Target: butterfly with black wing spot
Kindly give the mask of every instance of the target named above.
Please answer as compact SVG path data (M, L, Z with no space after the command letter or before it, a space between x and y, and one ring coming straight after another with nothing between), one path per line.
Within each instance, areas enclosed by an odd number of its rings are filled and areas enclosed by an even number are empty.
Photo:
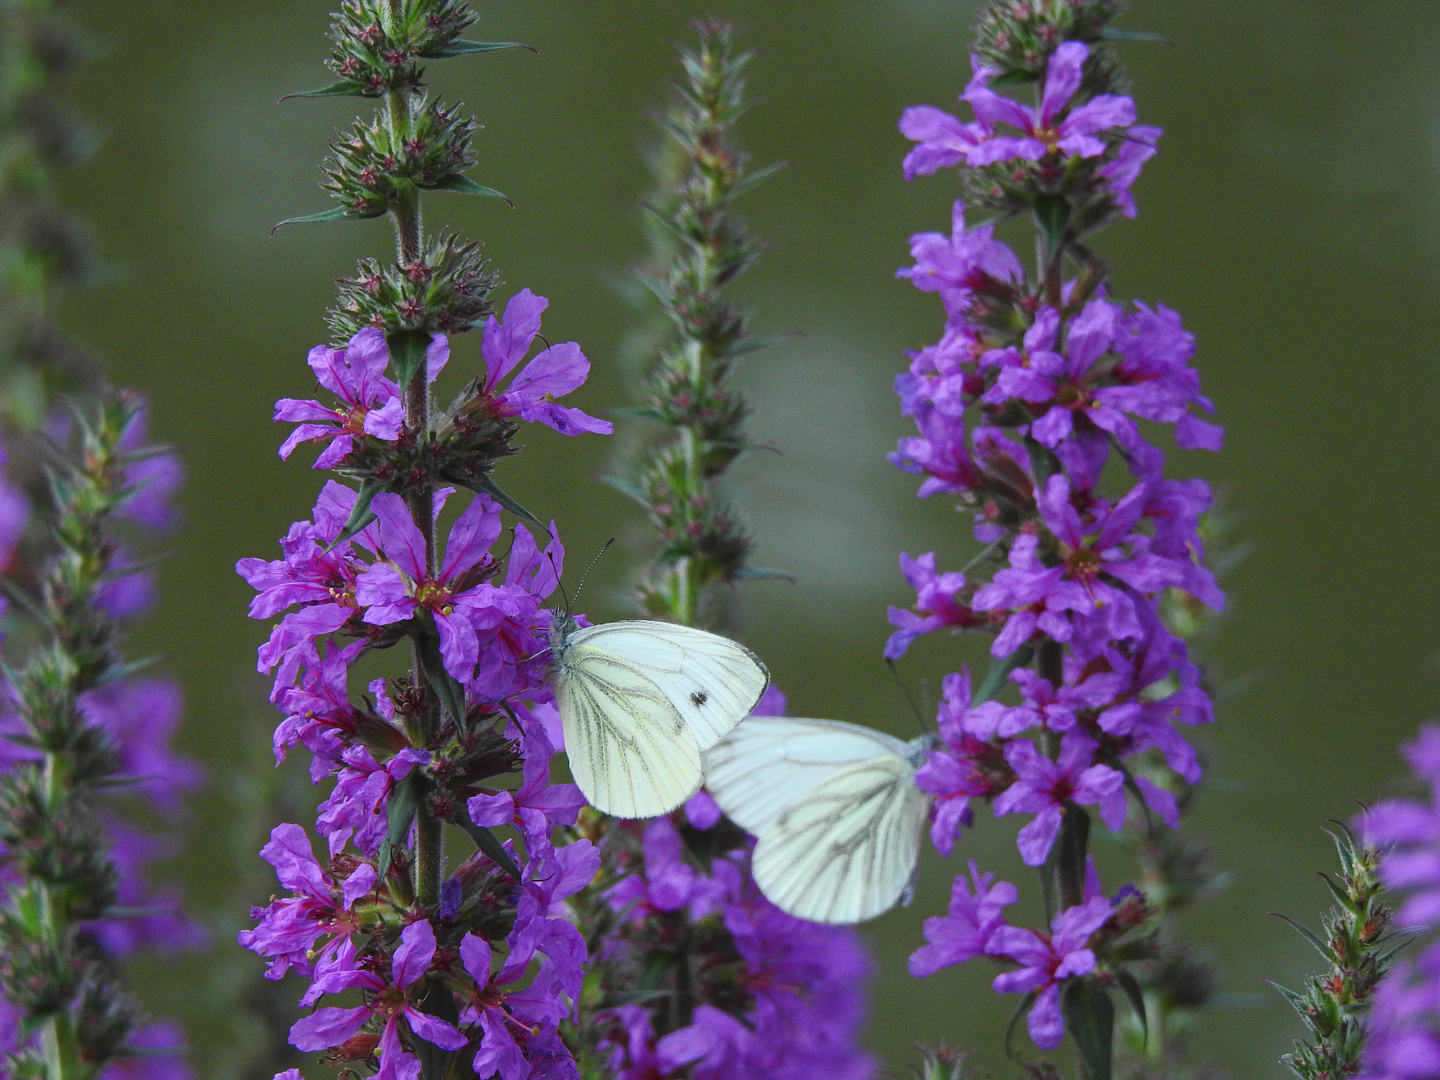
M698 791L702 781L701 753L713 746L749 714L768 685L769 673L757 657L742 645L721 636L682 625L636 619L580 628L572 616L557 613L551 634L551 660L548 676L563 725L566 748L575 782L592 806L619 818L647 818L670 812Z

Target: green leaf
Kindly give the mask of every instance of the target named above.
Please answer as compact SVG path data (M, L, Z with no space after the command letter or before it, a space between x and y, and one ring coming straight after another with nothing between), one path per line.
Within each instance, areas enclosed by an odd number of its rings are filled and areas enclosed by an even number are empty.
M1134 31L1105 27L1100 34L1101 40L1120 42L1141 42L1163 44L1174 47L1174 42L1165 36L1151 32Z
M122 664L114 665L106 669L95 681L95 687L102 686L137 675L157 665L162 657L158 655L151 655Z
M1017 668L1029 663L1034 653L1034 646L1026 642L1004 658L991 658L990 665L985 679L977 689L972 699L972 706L988 701L998 693L1010 673Z
M472 839L479 850L503 869L517 882L521 880L521 872L511 855L488 828L475 825L468 816L468 812L462 812L457 819L459 825Z
M1263 980L1284 997L1308 1025L1313 1018L1304 998L1285 987L1268 979Z
M785 161L778 161L748 174L735 184L728 193L728 197L737 199L765 182L790 165Z
M671 423L664 413L652 406L622 406L612 410L613 414L626 418L639 419L665 424Z
M343 206L336 206L327 210L308 215L283 220L270 229L272 237L279 228L286 225L320 223L344 220L348 218L359 218L380 215L359 215L352 213L349 207Z
M292 92L279 99L280 103L293 98L315 98L344 96L375 97L380 95L375 92L368 92L357 83L347 80L342 80L321 88L302 92Z
M1120 969L1115 972L1115 978L1125 994L1141 1025L1143 1042L1148 1044L1148 1021L1143 992L1136 978L1129 970Z
M649 498L644 489L632 479L607 474L600 477L601 481L608 486L633 500L643 507L649 508Z
M477 479L457 479L456 482L478 493L483 493L491 497L506 510L542 530L549 528L504 491L488 476L482 476Z
M1052 265L1060 253L1071 215L1071 206L1068 200L1058 195L1042 195L1036 199L1032 207L1034 219L1042 237L1046 266Z
M43 604L27 590L7 576L0 576L0 592L19 608L23 609L28 616L42 626L49 626L50 618Z
M377 867L380 881L384 881L389 868L395 844L404 844L419 805L421 776L420 772L412 772L392 791L387 808L387 833L380 847Z
M1353 902L1345 890L1338 886L1325 872L1319 872L1318 876L1320 876L1327 886L1338 903L1353 915L1363 918L1365 914L1358 905Z
M418 638L416 653L422 673L430 684L445 711L454 719L458 730L463 733L466 729L466 713L463 688L445 668L439 649L439 638L427 633Z
M1061 1005L1067 1028L1077 1046L1087 1080L1111 1080L1114 1015L1114 1007L1107 993L1097 985L1086 979L1072 981L1062 989Z
M432 186L433 190L441 190L464 194L500 198L513 208L514 204L507 196L495 189L479 184L465 176L458 174L451 174Z
M1007 1025L1004 1041L1005 1050L1008 1057L1014 1060L1019 1061L1019 1055L1014 1046L1014 1037L1021 1021L1035 1001L1038 992L1031 990L1020 1001Z
M526 44L517 42L482 42L457 39L444 48L421 53L422 57L429 59L446 59L460 56L485 53L518 48L536 53L538 50Z
M382 482L371 476L363 481L350 515L345 526L337 537L326 549L327 554L357 534L374 521L376 516L370 509L373 498L385 488Z
M430 335L422 331L410 330L400 330L387 335L386 341L397 382L404 394L416 373L420 369L432 340Z
M454 1027L458 1022L458 1011L453 993L443 981L437 979L431 981L424 995L418 1003L419 1011L435 1017ZM444 1080L452 1053L422 1038L415 1043L421 1062L421 1080Z
M1284 914L1271 912L1271 915L1284 921L1310 942L1327 962L1333 964L1341 963L1329 947L1323 942L1311 931Z
M1054 453L1027 435L1024 440L1037 491L1043 487L1049 476L1059 471L1059 462Z

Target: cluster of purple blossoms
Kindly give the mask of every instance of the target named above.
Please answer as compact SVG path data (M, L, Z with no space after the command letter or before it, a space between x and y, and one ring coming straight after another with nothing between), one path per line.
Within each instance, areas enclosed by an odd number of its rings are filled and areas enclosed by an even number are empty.
M323 1005L293 1026L292 1045L335 1064L368 1064L382 1080L415 1080L427 1053L464 1053L478 1076L566 1078L579 1075L557 1029L578 1001L587 946L567 914L566 900L592 881L600 860L589 840L561 841L585 802L574 785L550 783L550 760L559 747L559 719L543 679L552 613L542 605L556 589L565 554L553 526L542 544L523 523L503 527L499 502L482 492L455 518L442 545L401 492L362 493L332 480L321 491L310 520L295 523L282 540L280 560L242 559L236 569L257 590L250 615L279 621L259 654L260 670L275 673L272 699L284 717L274 733L277 762L296 746L310 752L312 779L334 781L315 822L326 849L318 858L304 828L280 824L262 852L290 893L253 912L257 926L240 934L240 944L269 960L269 978L294 970L310 982L300 1002L313 1007L329 994L351 994L346 1005ZM384 374L392 359L381 332L361 329L344 349L312 349L309 363L338 403L281 401L275 417L301 424L280 449L285 457L301 442L327 440L319 461L344 474L360 456L382 461L403 455L431 433L408 429L397 384ZM571 435L611 426L553 401L583 383L590 365L574 342L546 348L524 365L546 302L525 290L484 327L482 350L487 373L466 391L463 414L513 436L515 416ZM445 876L434 903L416 893L421 824L419 807L429 819L466 828L481 848ZM351 694L350 669L367 654L415 640L420 675L371 681L366 695ZM427 349L431 381L449 357L448 341L436 333ZM435 489L428 512L437 521L455 489ZM440 714L435 700L449 683L456 695ZM487 830L510 827L518 837L500 844ZM520 368L506 390L497 385Z
M1440 942L1434 934L1440 927L1440 725L1429 723L1404 750L1415 775L1431 789L1429 803L1399 799L1378 803L1358 823L1367 844L1383 850L1378 873L1386 887L1407 896L1394 917L1397 927L1407 935L1423 935L1424 943L1413 957L1399 961L1377 988L1367 1034L1363 1075L1366 1080L1426 1080L1440 1075Z
M81 694L75 706L88 724L105 731L115 754L116 775L127 781L99 806L107 855L116 868L115 905L131 912L86 923L86 932L108 956L123 957L144 949L171 951L198 947L206 941L204 929L182 916L178 887L150 880L154 865L175 855L180 837L154 829L155 820L177 820L183 796L201 783L204 773L196 762L170 747L184 710L181 690L172 679L148 675L117 678ZM178 516L172 502L184 479L179 457L148 445L148 413L140 403L120 440L119 449L135 459L125 470L125 483L132 493L117 512L143 538L174 529ZM0 472L0 573L15 579L22 589L30 589L39 562L53 555L22 487ZM122 624L148 614L156 600L155 572L138 568L127 537L111 536L111 575L95 594L95 604L105 616ZM5 686L0 704L0 771L43 758L29 743L12 686ZM141 1027L130 1036L132 1045L161 1051L181 1047L184 1035L174 1023L156 1020ZM0 1053L14 1051L28 1040L18 1029L22 1014L8 1001L0 997ZM193 1074L183 1057L159 1057L146 1066L146 1073L167 1080L185 1080ZM46 427L46 435L58 446L73 444L73 419L58 413ZM15 865L0 846L0 892L20 883ZM139 1074L135 1060L121 1059L108 1065L103 1075L110 1080ZM0 448L0 467L7 461Z
M760 893L749 873L750 841L728 824L711 796L702 789L677 814L643 823L625 823L626 835L609 837L608 861L617 864L618 878L603 894L618 923L606 937L596 961L625 968L654 967L657 956L687 970L686 977L673 980L677 1007L659 1010L626 1003L601 1013L597 1021L607 1032L600 1045L616 1080L660 1080L683 1076L699 1080L798 1080L819 1076L842 1080L864 1080L874 1074L875 1063L855 1042L865 1014L864 986L871 966L862 942L853 928L814 923L785 914ZM772 684L755 707L756 715L785 715L785 697ZM704 867L685 849L700 846L724 849ZM656 1030L661 1016L671 1030Z
M1177 825L1175 795L1126 764L1137 755L1162 759L1177 778L1194 784L1201 767L1179 728L1214 718L1197 669L1158 613L1161 596L1173 589L1218 610L1224 599L1204 561L1198 523L1212 501L1204 481L1168 479L1150 430L1168 424L1179 448L1219 450L1222 431L1196 414L1213 411L1190 365L1194 340L1169 308L1117 302L1105 290L1103 266L1078 241L1081 232L1135 211L1129 189L1155 148L1159 130L1135 125L1134 101L1112 93L1085 97L1080 90L1092 51L1080 41L1065 41L1050 54L1037 108L1023 105L991 89L1000 72L973 58L974 76L962 97L975 114L969 123L930 107L906 109L900 131L918 143L904 161L907 179L955 165L997 212L1022 195L1042 228L1041 263L1033 279L989 224L967 226L964 204L956 202L951 236L928 232L911 238L913 265L898 272L922 291L939 293L948 319L942 339L915 352L895 387L919 434L902 440L890 460L923 479L919 496L948 495L972 513L984 576L949 568L933 552L900 561L918 600L911 609L892 609L887 657L898 658L916 637L945 628L992 632L993 676L982 699L965 671L946 676L938 720L940 740L916 782L935 797L931 841L947 855L981 799L997 814L1028 814L1017 843L1027 866L1046 865L1063 830L1092 807L1110 830L1139 814ZM1046 933L1006 926L1000 908L1016 899L1016 889L972 868L970 880L957 879L949 915L926 922L927 945L911 958L917 976L982 955L1014 966L994 980L999 992L1035 994L1028 1027L1036 1045L1053 1049L1063 1038L1060 984L1084 976L1110 986L1105 947L1145 923L1144 899L1128 888L1107 901L1091 872L1082 892L1077 881ZM1130 474L1117 496L1103 490L1119 473L1112 457ZM1011 704L993 698L1008 684ZM1067 258L1080 272L1065 281Z

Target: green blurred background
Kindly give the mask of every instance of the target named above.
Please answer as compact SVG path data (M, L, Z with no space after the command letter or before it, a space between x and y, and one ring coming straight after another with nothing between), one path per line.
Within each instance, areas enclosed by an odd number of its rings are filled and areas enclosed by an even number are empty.
M1233 611L1207 655L1237 692L1221 703L1219 724L1197 736L1213 762L1193 829L1210 836L1234 881L1186 923L1222 966L1224 1005L1205 1020L1200 1045L1237 1076L1275 1077L1298 1024L1260 978L1297 983L1316 959L1269 911L1313 922L1326 897L1313 872L1331 865L1324 819L1353 815L1356 798L1399 789L1396 747L1436 705L1440 647L1436 314L1440 200L1440 6L1430 0L1137 0L1122 26L1162 33L1176 45L1126 47L1142 119L1167 131L1138 188L1141 217L1104 235L1100 247L1117 265L1116 292L1176 307L1199 338L1198 366L1228 432L1224 453L1175 457L1172 475L1203 475L1224 491L1252 556L1226 579ZM887 604L908 602L896 555L934 550L952 567L972 549L967 530L941 500L923 504L883 457L905 430L890 385L906 350L939 336L940 304L892 278L912 232L948 228L953 176L902 181L896 117L911 102L950 106L968 76L967 36L975 5L951 0L542 0L509 6L481 0L477 37L526 40L540 49L433 65L438 91L462 99L484 122L476 179L509 193L517 207L441 194L428 200L429 221L484 238L509 292L527 286L551 298L546 336L581 341L595 369L576 403L598 414L627 402L626 338L644 324L627 273L646 250L636 202L647 187L648 122L691 16L716 14L740 20L758 50L751 87L763 100L741 133L758 164L782 158L792 166L746 200L753 227L776 246L741 287L763 334L800 329L806 336L759 355L740 375L757 406L752 430L784 451L745 459L733 487L758 536L757 565L790 569L798 581L747 583L739 596L744 638L764 656L797 712L873 723L906 734L914 725L879 657ZM163 605L141 630L139 646L165 653L190 702L181 744L211 771L175 866L201 915L232 926L270 891L228 839L247 769L267 768L270 723L252 657L267 628L244 617L249 591L231 570L238 557L274 554L276 537L307 510L322 477L274 455L283 432L268 420L276 396L309 396L305 350L320 340L333 277L391 243L383 222L267 230L276 220L327 206L315 183L326 137L355 112L353 100L275 102L279 96L325 83L327 0L79 0L72 8L104 52L81 73L72 97L106 139L95 160L65 179L65 204L92 225L116 278L68 304L71 332L108 359L114 380L151 393L156 434L182 448L191 478L181 501L189 522L162 571ZM897 1070L916 1039L976 1045L993 1065L1011 1004L990 993L978 964L918 982L904 972L924 916L942 911L951 875L968 856L1027 887L1006 823L981 822L948 864L927 854L917 903L865 928L877 959L869 1042ZM611 535L642 536L634 506L597 481L617 451L600 438L573 442L539 429L502 482L531 508L557 519L577 558ZM217 1072L232 1036L211 988L255 967L219 933L212 952L141 965L150 1007L186 1018L205 1072ZM628 615L625 557L603 560L583 605L598 618ZM913 683L980 656L978 641L923 641L905 662ZM477 362L478 339L457 342L457 368Z

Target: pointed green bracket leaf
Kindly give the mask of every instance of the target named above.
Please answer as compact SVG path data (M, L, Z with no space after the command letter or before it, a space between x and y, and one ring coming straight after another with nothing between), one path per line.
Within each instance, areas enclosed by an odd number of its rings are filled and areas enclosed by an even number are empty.
M633 500L643 507L648 507L649 501L646 492L634 481L628 478L607 474L600 477L601 482Z
M1060 252L1071 217L1071 205L1067 199L1059 195L1042 195L1036 199L1032 207L1034 219L1042 237L1047 267L1053 264Z
M1101 31L1100 38L1103 40L1119 42L1138 42L1162 44L1174 47L1174 42L1165 36L1153 32L1133 31L1107 27Z
M308 215L283 220L275 225L271 230L272 237L279 228L287 225L298 224L324 223L354 218L358 219L363 216L379 216L377 215L354 215L349 208L344 206L336 206L327 210Z
M1021 1021L1026 1015L1038 996L1036 991L1031 990L1020 1001L1007 1025L1004 1040L1004 1046L1007 1057L1014 1061L1019 1061L1020 1057L1015 1045L1015 1036Z
M1293 928L1313 946L1328 963L1338 965L1340 961L1329 947L1311 931L1284 914L1271 912L1272 916L1281 919Z
M349 519L339 535L326 549L327 554L360 532L375 520L376 516L370 508L373 498L384 489L384 485L377 479L371 477L364 480L355 500Z
M458 817L458 824L473 840L479 850L503 869L518 883L521 879L521 871L511 855L489 829L476 825L470 820L468 813L462 812Z
M445 668L439 649L439 639L427 633L419 638L416 652L422 672L436 694L444 711L454 719L458 730L463 733L466 729L466 713L463 688Z
M446 59L460 56L485 53L518 48L527 50L533 53L539 52L533 46L517 42L483 42L464 40L456 40L441 49L420 54L427 59Z
M421 331L401 330L387 335L386 341L398 385L404 393L425 359L428 348L431 343L431 336Z
M421 774L417 771L410 774L392 791L387 808L387 833L380 847L377 867L380 880L384 881L390 865L395 845L405 842L419 805Z
M1114 1015L1114 1007L1108 994L1096 984L1086 979L1072 980L1062 991L1061 1005L1067 1029L1076 1043L1087 1080L1111 1080Z
M514 204L507 196L495 189L479 184L465 176L457 174L452 174L433 185L433 190L439 190L471 195L494 197L501 199L513 208Z
M495 500L504 509L542 530L547 530L547 526L499 487L489 476L482 476L477 479L468 479L455 481L473 491L485 494Z
M346 96L369 97L379 97L378 93L368 92L358 84L348 80L341 80L322 88L301 92L292 92L279 99L280 104L293 98L316 98Z
M1266 983L1276 990L1295 1009L1302 1019L1308 1024L1315 1018L1303 997L1283 986L1268 979L1263 979Z
M746 175L729 190L728 197L737 199L765 182L790 165L785 161L778 161Z
M1147 1012L1143 992L1138 981L1130 971L1124 969L1120 969L1115 972L1115 977L1126 996L1141 1025L1143 1043L1148 1045L1148 1023Z
M986 677L973 696L972 705L978 705L993 698L999 691L1010 673L1017 668L1029 663L1034 653L1034 646L1028 643L1022 645L1009 655L1003 658L992 658Z

